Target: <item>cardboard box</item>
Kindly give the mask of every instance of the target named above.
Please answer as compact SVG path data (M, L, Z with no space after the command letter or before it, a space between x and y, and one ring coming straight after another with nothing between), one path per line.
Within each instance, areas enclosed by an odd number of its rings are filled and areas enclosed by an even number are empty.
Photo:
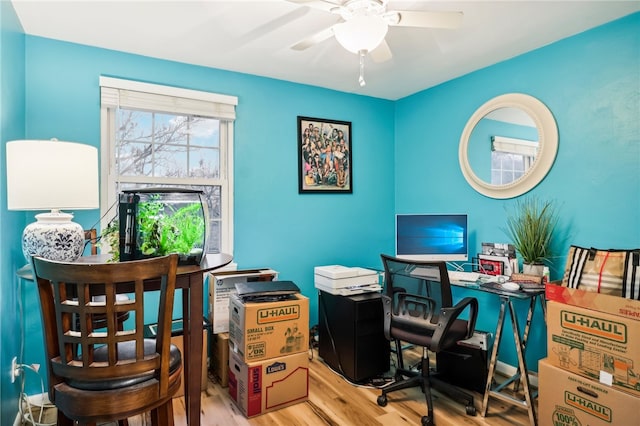
M229 332L229 298L236 293L235 283L239 283L259 281L272 281L277 279L278 272L271 269L254 269L248 270L214 272L209 274L209 317L212 324L212 332L215 334Z
M231 296L230 303L229 335L232 350L242 356L248 362L272 358L288 354L308 351L309 331L309 299L300 294L295 294L290 299L272 302L244 302L238 295Z
M545 359L539 361L539 370L538 425L544 426L580 425L585 426L604 426L634 424L634 420L640 411L640 398L625 393L554 366Z
M585 308L640 321L640 301L609 295L602 294L564 287L553 283L546 284L546 299L552 301Z
M229 346L229 333L220 333L212 336L211 366L211 370L219 382L222 387L227 387L228 385Z
M239 354L231 353L229 360L229 394L241 411L247 417L251 417L308 400L309 391L308 362L308 354L305 352L256 362L246 363Z
M548 352L548 363L574 373L579 374L625 392L640 396L640 321L598 311L548 300L547 304Z
M208 331L206 328L203 332L203 345L201 383L201 390L207 390L208 380L207 369L208 353L207 349L208 347ZM183 339L183 335L179 335L177 336L172 336L171 343L178 347L182 354L182 358L183 366L184 367L184 358ZM180 397L184 395L184 368L181 372L181 383L180 388L174 396L174 398Z

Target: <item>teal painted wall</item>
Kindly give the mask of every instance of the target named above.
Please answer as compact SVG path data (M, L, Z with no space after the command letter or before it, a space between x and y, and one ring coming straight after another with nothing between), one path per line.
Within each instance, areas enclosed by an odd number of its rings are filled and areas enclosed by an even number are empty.
M520 92L534 96L547 105L554 115L559 129L559 150L551 172L530 194L556 201L561 215L552 279L561 279L568 244L609 248L640 248L640 30L640 12L625 18L470 74L398 101L396 105L395 186L396 213L423 212L461 212L469 214L470 250L477 252L483 242L508 242L503 229L507 212L518 199L500 200L488 198L474 191L465 180L458 165L458 145L462 131L473 112L491 98L505 93ZM542 316L538 310L531 339L530 363L547 352ZM498 303L495 297L482 296L479 328L494 330ZM513 343L504 341L505 355L500 358L514 365L515 353L506 351ZM527 304L519 304L518 310L523 315Z
M326 264L379 265L379 248L387 244L393 231L384 224L393 214L393 126L394 102L247 75L165 61L35 37L26 36L26 126L28 138L57 138L61 140L79 141L100 146L99 77L105 75L233 95L239 98L235 125L234 164L235 204L235 260L240 268L269 267L280 272L279 279L295 281L310 300L312 322L317 316L317 299L313 281L313 266ZM352 125L353 194L298 194L297 173L297 115L350 121ZM34 314L27 318L27 346L35 348L42 347L37 294L31 286L25 290L26 310ZM86 227L98 221L98 212L76 212L76 221ZM30 351L30 362L44 362L41 351Z
M9 80L25 86L23 123L28 138L57 138L99 145L99 75L106 75L234 95L239 97L235 130L235 259L241 268L269 266L279 271L281 279L294 280L311 299L312 323L318 317L313 282L313 266L328 264L379 266L379 252L393 253L393 214L411 212L467 212L471 228L470 248L477 250L482 241L503 241L504 210L514 200L498 201L479 195L468 186L458 168L457 147L462 129L475 109L494 96L508 92L524 92L540 98L554 112L560 131L560 149L552 172L532 193L560 201L565 241L558 244L558 253L565 252L568 242L607 247L640 246L639 116L640 53L637 29L640 13L435 87L396 102L391 102L243 74L193 66L28 36L25 47L25 78L13 74ZM345 120L353 123L354 194L297 194L296 115ZM28 355L24 362L43 362L37 298L31 286L24 291ZM481 329L495 329L495 299L481 296ZM531 334L530 359L545 355L544 327ZM15 284L14 271L25 262L18 250L12 251L2 273ZM76 220L85 227L96 222L98 212L77 213ZM1 247L14 247L20 236L14 231L0 236ZM28 393L40 393L39 382L28 383ZM553 277L558 278L564 259L559 255ZM27 215L20 216L12 226L22 229ZM17 317L17 311L3 303L7 315ZM7 379L4 368L1 385L5 388ZM513 364L509 352L501 358ZM7 330L17 330L15 320ZM8 215L3 203L2 220ZM20 52L18 41L11 46Z
M11 383L9 375L12 358L20 355L20 294L15 272L25 261L15 262L21 255L21 249L15 242L20 241L21 231L25 225L24 212L8 212L6 197L6 175L0 171L0 424L5 425L13 424L17 410L19 382ZM25 112L24 89L25 85L24 34L16 15L9 2L0 1L0 170L5 170L5 143L11 140L24 138Z

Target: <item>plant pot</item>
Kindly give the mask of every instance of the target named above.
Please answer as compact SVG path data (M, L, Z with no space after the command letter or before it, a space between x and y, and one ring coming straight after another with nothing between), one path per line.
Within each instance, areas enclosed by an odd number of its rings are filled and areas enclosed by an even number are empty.
M544 274L544 264L534 264L524 263L523 266L523 273L528 275L543 276Z

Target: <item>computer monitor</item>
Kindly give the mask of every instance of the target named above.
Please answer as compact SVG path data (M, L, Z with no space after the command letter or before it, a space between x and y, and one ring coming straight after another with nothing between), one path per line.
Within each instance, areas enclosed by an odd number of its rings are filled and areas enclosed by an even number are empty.
M396 214L396 257L411 260L468 261L468 237L467 214Z

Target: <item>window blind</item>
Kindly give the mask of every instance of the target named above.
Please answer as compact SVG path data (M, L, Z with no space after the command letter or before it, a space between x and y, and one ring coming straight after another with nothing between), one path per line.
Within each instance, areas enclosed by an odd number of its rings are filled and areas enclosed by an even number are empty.
M538 147L538 143L536 142L519 139L497 136L492 136L492 150L497 151L504 152L526 156L535 157Z
M153 110L176 114L203 116L230 121L235 120L235 108L238 102L237 97L182 88L162 86L153 84L107 77L100 77L101 101L101 106L114 108L119 107L131 109Z

